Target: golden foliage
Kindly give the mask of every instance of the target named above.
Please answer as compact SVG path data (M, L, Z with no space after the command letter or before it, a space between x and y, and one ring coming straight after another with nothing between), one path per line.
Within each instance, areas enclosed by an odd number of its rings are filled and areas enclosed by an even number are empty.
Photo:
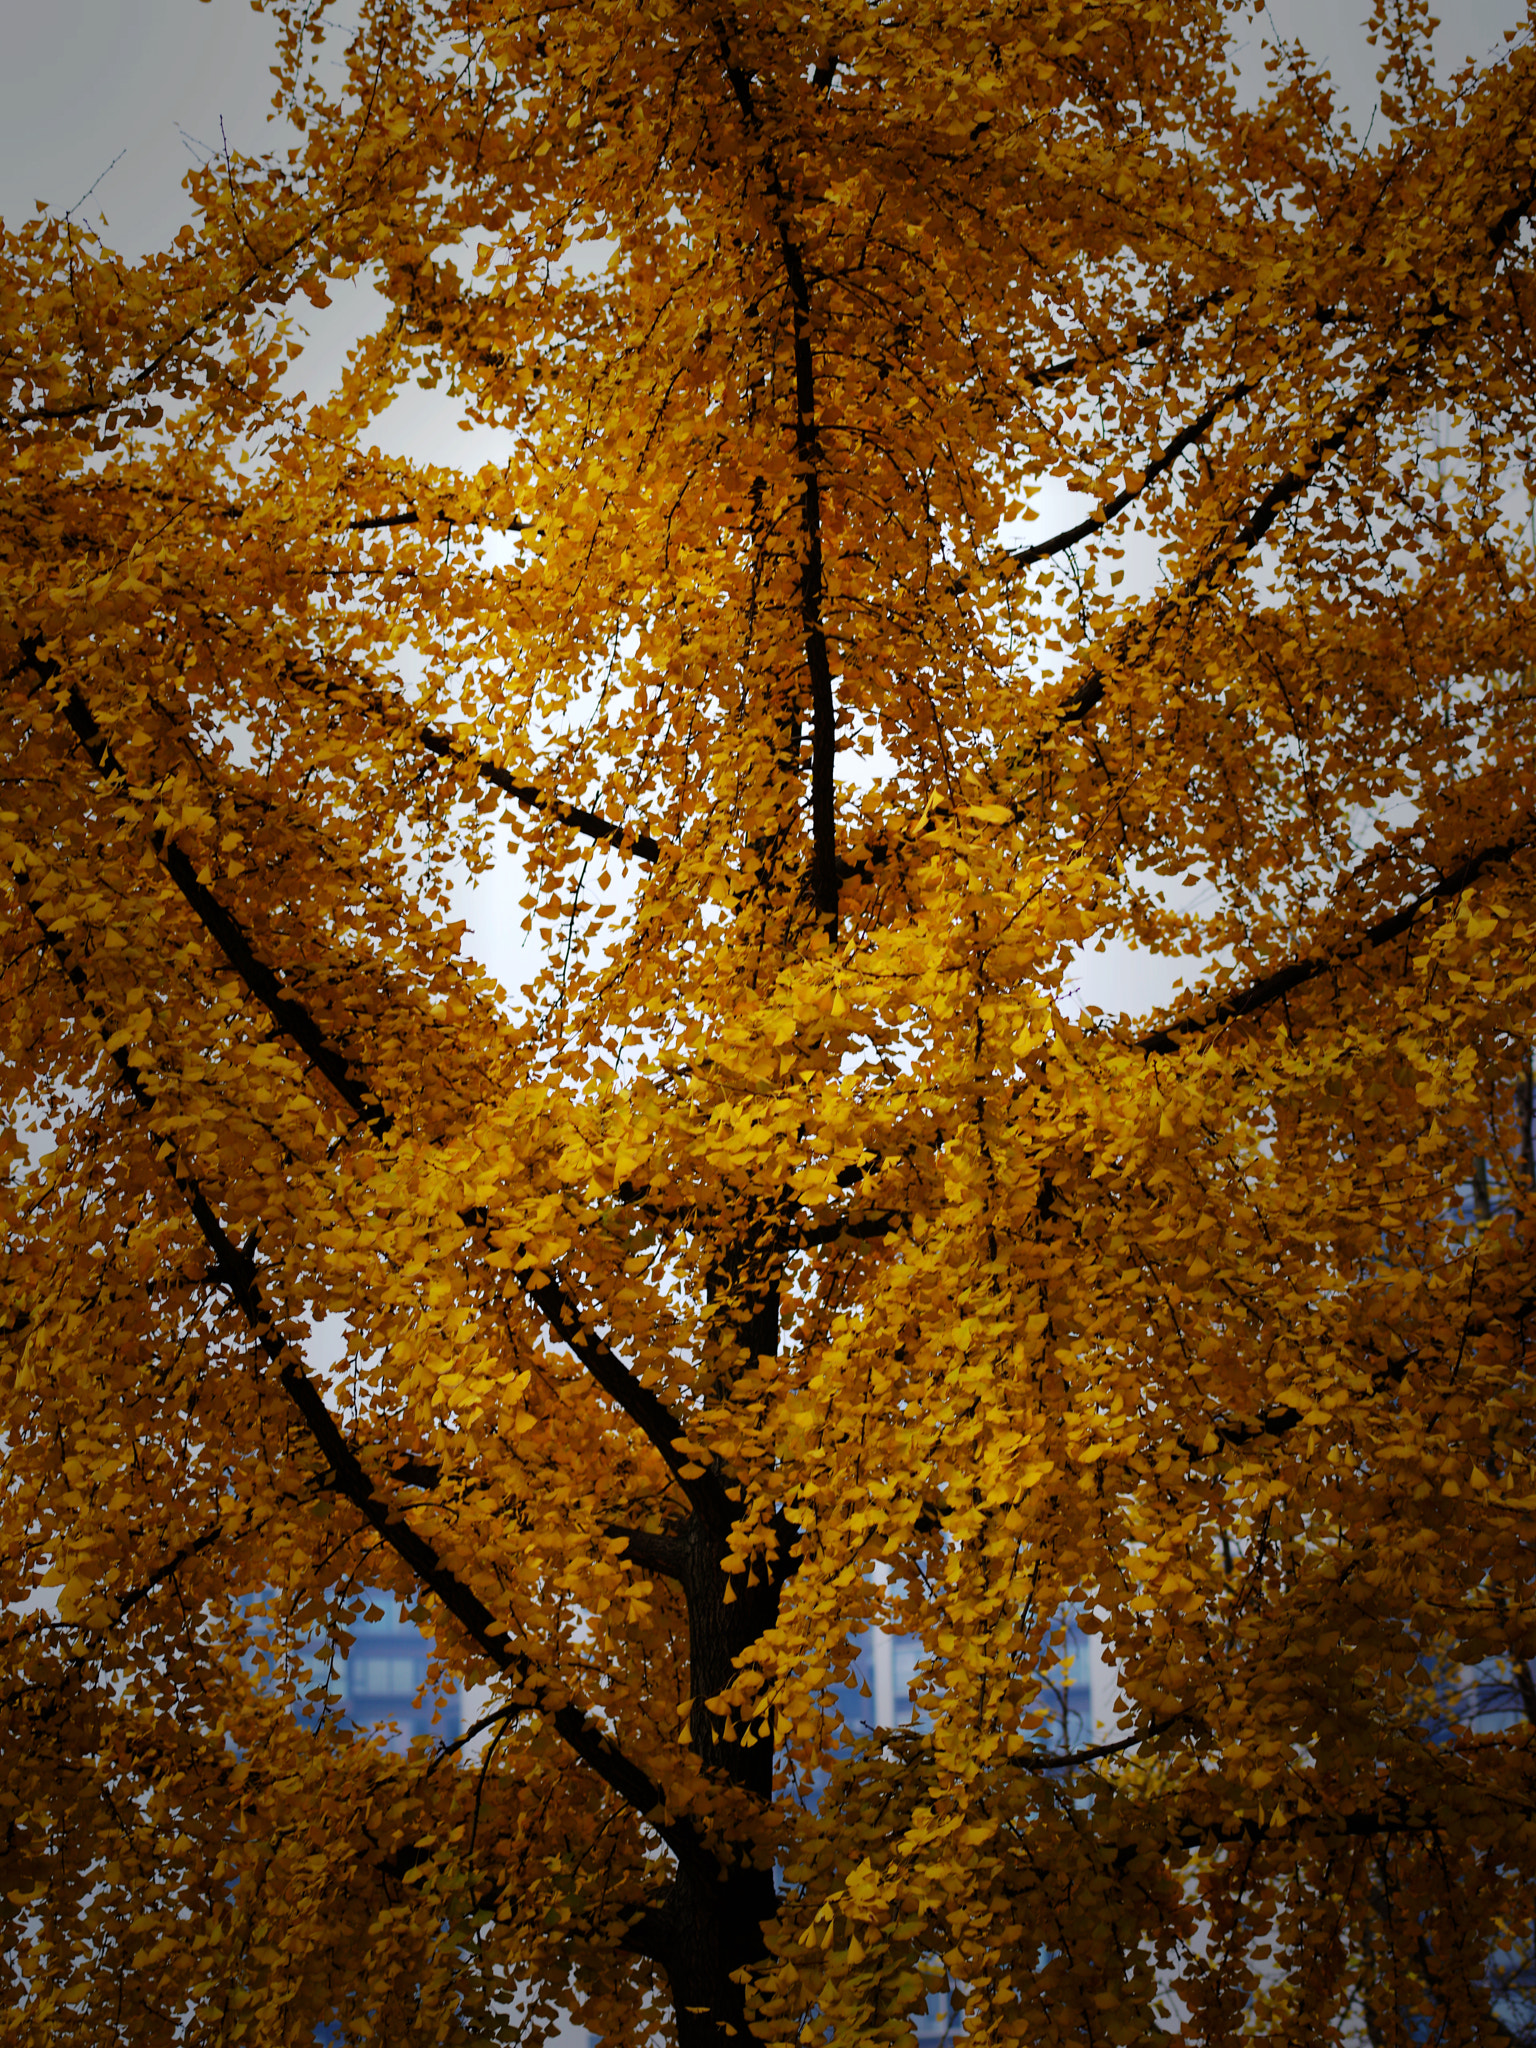
M197 174L197 227L140 267L48 216L4 232L3 1005L9 1172L2 1192L4 2041L277 2042L539 2038L567 2011L610 2039L900 2041L940 1986L977 2042L1488 2040L1494 1982L1530 1936L1533 1864L1533 682L1531 237L1536 49L1437 87L1418 6L1380 19L1386 133L1356 144L1298 60L1244 110L1214 0L915 0L903 8L366 1L339 70L320 9L275 4L293 149ZM317 1708L305 1645L344 1639L377 1590L418 1614L444 1675L485 1690L476 1744L394 1751ZM450 882L516 857L540 971L510 999L464 953ZM1084 949L1124 942L1212 964L1201 987L1139 1021L1077 1009ZM1063 1756L1043 1688L1065 1614L1096 1631L1121 1693L1118 1726ZM862 1630L917 1637L926 1720L869 1736L836 1719ZM478 469L381 454L382 415L413 379L446 389L499 452ZM380 315L322 398L304 395L296 315L344 285L374 292ZM1502 1670L1510 1712L1473 1713L1458 1674ZM1039 539L1046 484L1095 508Z

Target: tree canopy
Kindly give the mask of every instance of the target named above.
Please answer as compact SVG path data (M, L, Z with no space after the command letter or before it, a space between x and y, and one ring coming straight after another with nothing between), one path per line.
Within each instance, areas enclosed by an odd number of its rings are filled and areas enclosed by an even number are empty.
M534 2040L568 2014L609 2040L902 2042L937 1989L977 2043L1503 2039L1536 1876L1532 1124L1536 46L1437 84L1420 4L1379 15L1383 119L1357 139L1300 52L1242 97L1215 0L818 0L814 6L363 0L352 18L284 0L272 155L209 161L177 245L131 266L68 216L4 228L0 1012L8 1122L0 1287L2 2039L52 2043ZM328 1709L324 1660L380 1594L400 1599L483 1708L473 1739L393 1750ZM464 948L454 888L491 867L521 872L534 978L504 991ZM1119 1692L1116 1726L1064 1752L1043 1690L1066 1616L1095 1631ZM871 1735L838 1707L868 1628L919 1641L921 1718ZM1079 1007L1084 953L1123 942L1196 965L1167 1008L1134 1018ZM389 454L387 407L417 379L498 438L481 466ZM344 286L377 317L318 396L299 317ZM1468 1666L1503 1678L1507 1712L1468 1703Z

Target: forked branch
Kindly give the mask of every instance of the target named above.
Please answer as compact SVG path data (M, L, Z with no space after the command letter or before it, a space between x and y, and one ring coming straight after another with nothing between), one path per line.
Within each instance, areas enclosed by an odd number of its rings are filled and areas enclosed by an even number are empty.
M571 1750L640 1817L649 1820L680 1862L703 1876L714 1876L717 1862L688 1819L665 1819L662 1790L557 1682L539 1673L530 1654L508 1641L505 1627L443 1560L432 1542L410 1524L400 1504L378 1493L291 1340L279 1330L263 1298L254 1257L232 1239L171 1135L157 1128L156 1099L123 1046L113 1046L111 1024L92 995L84 970L72 957L63 935L50 925L38 901L19 889L49 951L99 1032L122 1087L142 1119L157 1158L185 1204L212 1257L222 1283L330 1471L335 1487L423 1586L433 1593L489 1663L517 1686L529 1709L545 1715Z
M359 1122L382 1141L393 1131L394 1120L357 1064L330 1042L308 1008L285 989L281 975L259 956L241 923L199 878L194 861L158 827L150 835L156 855L192 913L281 1032L292 1040L329 1082ZM737 1516L719 1469L707 1468L697 1477L688 1476L693 1454L679 1448L686 1429L599 1336L561 1275L537 1269L522 1256L514 1272L523 1292L556 1336L572 1351L592 1378L645 1434L686 1496L713 1529L728 1529ZM126 775L79 690L72 684L65 700L66 717L88 759L109 787L127 787ZM486 1241L496 1226L487 1211L465 1211L460 1218Z
M1312 485L1327 462L1344 448L1427 354L1444 347L1453 313L1436 291L1429 292L1418 318L1407 324L1388 367L1338 417L1332 429L1315 439L1234 519L1226 536L1210 545L1201 564L1172 597L1163 599L1150 623L1139 623L1123 636L1111 667L1120 667L1149 654L1168 622L1187 622L1191 609L1209 597L1232 567L1239 566L1266 537L1285 508ZM1088 669L1058 710L1058 729L1081 723L1105 698L1107 667L1097 663ZM1495 257L1509 245L1536 204L1536 185L1531 185L1502 210L1487 232L1488 245ZM1075 532L1079 539L1102 524L1103 513Z

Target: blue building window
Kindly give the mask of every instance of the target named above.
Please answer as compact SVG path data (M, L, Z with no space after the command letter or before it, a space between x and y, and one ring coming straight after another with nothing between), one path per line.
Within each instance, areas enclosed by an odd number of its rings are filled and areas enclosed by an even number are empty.
M869 1696L838 1701L848 1728L857 1735L881 1727L925 1726L928 1718L919 1696L921 1689L920 1672L927 1653L919 1638L873 1631L861 1647L856 1674ZM1090 1642L1073 1617L1060 1620L1040 1668L1042 1688L1038 1703L1050 1718L1043 1739L1065 1750L1074 1750L1094 1743L1096 1722Z
M462 1711L459 1693L451 1687L429 1689L430 1643L391 1597L376 1594L372 1604L385 1610L377 1621L362 1620L353 1628L353 1647L338 1666L346 1719L359 1728L390 1726L389 1747L404 1748L417 1735L452 1741L461 1731Z
M403 1751L416 1736L451 1742L461 1733L463 1718L460 1694L452 1684L428 1685L431 1642L389 1594L372 1593L367 1606L377 1619L358 1618L350 1630L353 1640L349 1651L333 1638L312 1638L282 1647L279 1639L246 1653L245 1664L259 1683L281 1684L284 1679L295 1687L294 1712L304 1724L315 1729L328 1721L364 1731L381 1730L389 1748Z

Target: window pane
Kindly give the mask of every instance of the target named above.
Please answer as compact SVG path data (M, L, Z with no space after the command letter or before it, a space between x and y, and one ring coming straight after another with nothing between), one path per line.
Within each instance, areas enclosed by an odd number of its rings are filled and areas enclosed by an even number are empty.
M424 1662L407 1654L381 1655L376 1652L353 1656L348 1665L350 1691L354 1697L372 1699L401 1698L413 1695L425 1676Z

